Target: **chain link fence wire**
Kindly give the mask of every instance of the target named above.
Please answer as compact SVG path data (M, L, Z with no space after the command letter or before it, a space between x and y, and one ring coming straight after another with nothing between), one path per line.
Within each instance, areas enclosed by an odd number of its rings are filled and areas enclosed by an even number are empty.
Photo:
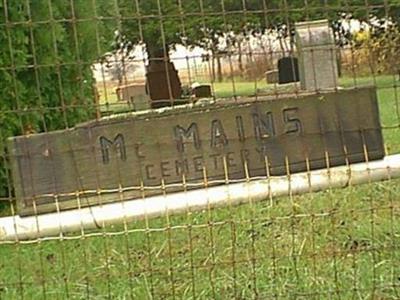
M61 173L77 172L76 187L68 193L57 192L43 195L51 199L53 217L49 222L60 227L57 234L21 238L5 239L4 227L0 229L0 299L400 299L400 184L393 174L399 171L389 164L384 169L384 181L375 182L367 143L363 142L366 184L358 185L349 180L345 188L335 189L336 172L330 154L326 151L323 169L328 179L326 190L314 192L309 155L299 144L288 145L304 158L308 192L297 195L291 163L286 156L284 175L286 189L283 198L273 193L275 179L268 154L258 165L264 172L253 176L246 160L241 161L243 173L237 178L230 171L232 160L226 153L218 158L223 177L213 179L209 165L199 164L201 180L193 180L183 172L179 183L168 181L166 168L146 168L154 178L151 184L123 174L129 170L119 139L103 141L113 145L121 158L113 176L113 185L104 184L102 171L94 164L90 173L97 183L94 190L85 190L86 174L81 174L81 161L71 157L72 165L60 163L59 153L43 153ZM282 57L293 61L300 51L296 45L296 23L327 19L335 41L325 61L315 58L306 67L317 72L333 59L338 65L334 94L347 89L358 91L367 85L376 87L381 131L386 156L400 154L400 3L396 0L297 0L75 0L57 1L1 0L0 6L0 214L5 218L11 216L17 232L17 219L32 218L39 234L42 215L40 186L23 187L32 191L34 198L29 216L24 216L16 185L27 185L35 181L18 182L13 162L18 155L6 140L19 135L23 141L60 132L66 137L60 139L67 154L92 151L73 143L68 132L77 126L144 115L148 123L162 110L179 119L179 112L203 108L200 114L210 112L210 124L214 105L221 103L239 107L245 102L283 101L302 98L305 92L298 78L297 64L291 63L285 71L278 68ZM128 217L134 210L126 210L119 223L113 224L94 218L93 228L83 227L82 210L96 215L96 206L87 206L86 197L93 196L102 209L111 200L127 207L132 190L144 201L155 193L166 199L178 190L188 207L175 214L166 207L155 219L149 210L136 219ZM238 203L231 189L227 188L224 204L216 209L212 202L216 188L242 183L247 196ZM157 154L162 158L166 146L155 125L144 133L158 145ZM38 164L18 172L25 178L45 176L49 170ZM64 231L60 221L64 212L69 212L79 226L72 231ZM201 191L206 204L197 209L190 207L192 191ZM255 180L263 180L265 197L258 199L250 190ZM315 83L315 88L306 92L324 99L324 91ZM67 210L62 206L64 196L74 203L75 210ZM341 169L350 174L352 169L347 157ZM21 146L24 150L44 146L33 143ZM279 76L284 73L291 81L281 85ZM56 177L51 179L56 191L61 184ZM329 145L329 133L319 133ZM131 122L135 132L141 132L140 126ZM347 118L361 119L357 113ZM352 145L344 144L344 153Z

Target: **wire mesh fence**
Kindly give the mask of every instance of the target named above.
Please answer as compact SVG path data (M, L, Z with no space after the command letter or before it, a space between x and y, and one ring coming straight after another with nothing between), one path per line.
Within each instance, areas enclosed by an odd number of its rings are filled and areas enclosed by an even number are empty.
M245 0L82 0L56 1L2 0L0 4L0 161L0 299L181 299L400 299L400 217L399 196L400 110L398 93L400 84L400 3L396 0L329 1Z

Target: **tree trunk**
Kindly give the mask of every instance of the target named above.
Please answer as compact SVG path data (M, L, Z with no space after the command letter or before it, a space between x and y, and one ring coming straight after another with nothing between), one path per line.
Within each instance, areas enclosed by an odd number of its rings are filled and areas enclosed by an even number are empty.
M242 51L242 45L240 41L238 44L238 59L239 69L242 77L244 70L243 64Z
M282 37L278 37L281 50L281 57L285 57L286 55L286 54L282 40Z
M216 52L212 51L211 64L212 81L215 82L216 78L215 65L215 53Z
M222 72L221 57L218 53L217 56L217 80L218 82L222 82Z

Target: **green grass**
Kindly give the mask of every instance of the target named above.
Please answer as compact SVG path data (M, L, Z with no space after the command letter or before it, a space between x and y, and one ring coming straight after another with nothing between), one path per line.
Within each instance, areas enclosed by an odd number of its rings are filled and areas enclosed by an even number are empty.
M336 299L339 294L342 299L359 298L368 298L374 293L377 299L395 299L400 291L394 287L399 284L400 268L399 236L400 232L399 181L394 181L301 196L293 199L282 198L269 208L268 202L206 212L155 220L149 222L149 231L142 231L147 226L143 221L130 225L133 232L127 235L92 237L78 240L48 241L32 245L3 245L0 249L2 260L1 281L5 286L1 295L8 299L14 299L23 296L28 299L42 299L46 293L49 299L62 299L68 295L72 298L119 299L145 299L152 293L155 299L171 298L174 290L176 298L182 298L221 299L250 299L257 292L260 299L269 299L278 294L282 299L297 297L301 299L327 299L331 294ZM106 232L115 232L122 228L108 228Z
M95 231L93 236L28 244L0 244L0 299L63 299L67 298L78 299L212 299L400 299L400 180L383 182L287 198L274 199L272 207L269 200L260 203L243 205L137 222L128 225L129 234L120 226L109 227L102 231ZM381 119L384 129L385 142L391 153L400 153L399 117L392 78L383 75L377 80ZM238 93L248 93L251 84L243 82ZM219 85L219 92L228 95L229 83ZM351 85L351 79L344 79L342 85ZM363 78L364 83L368 83L371 78Z

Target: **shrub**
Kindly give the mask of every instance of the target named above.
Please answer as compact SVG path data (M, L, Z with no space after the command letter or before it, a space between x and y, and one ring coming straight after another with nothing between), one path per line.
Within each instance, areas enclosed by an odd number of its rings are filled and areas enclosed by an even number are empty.
M73 1L74 5L69 1L36 1L14 0L0 3L0 7L3 11L0 15L0 45L1 49L0 54L0 198L7 198L11 192L8 171L5 166L7 161L6 144L6 139L12 136L65 128L70 127L77 123L94 117L93 87L94 83L91 66L107 49L115 24L106 24L96 18L96 11L109 12L108 6L113 6L105 0L98 0L96 9L92 7L92 1L81 0ZM76 22L77 18L84 21Z

